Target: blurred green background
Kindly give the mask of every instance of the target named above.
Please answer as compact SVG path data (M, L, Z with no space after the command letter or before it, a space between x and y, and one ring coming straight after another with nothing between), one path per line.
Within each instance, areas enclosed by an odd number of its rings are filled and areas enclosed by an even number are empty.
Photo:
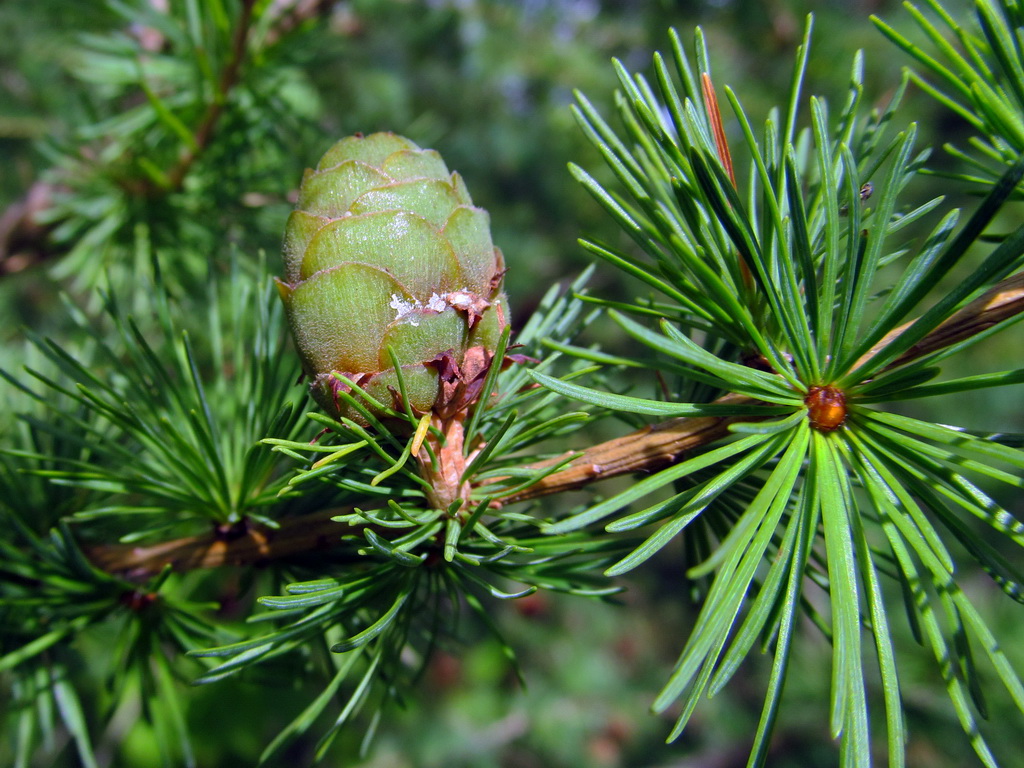
M216 208L195 213L206 228L190 246L203 265L232 249L244 254L267 253L274 272L281 230L302 170L341 135L391 129L437 151L464 176L476 203L490 210L495 241L507 255L509 296L520 323L550 284L571 277L587 264L575 241L581 234L615 242L622 238L565 170L570 160L593 170L600 164L568 112L573 90L579 88L608 115L615 83L610 57L618 57L632 70L647 70L653 51L667 48L666 28L675 26L689 45L694 24L702 25L709 39L716 85L733 87L755 120L785 95L806 12L814 11L817 22L806 91L841 99L854 50L865 49L869 100L883 104L907 62L867 22L873 12L900 26L900 4L886 0L713 0L675 3L664 0L428 0L279 3L282 13L312 7L284 44L253 65L277 76L277 94L292 109L294 146L279 156L259 154L270 139L251 126L211 169L250 164L244 189L231 186L237 175L212 173ZM760 708L767 664L748 664L735 684L704 707L679 743L663 744L672 720L648 715L647 707L667 675L696 614L687 601L681 565L668 550L621 598L621 607L541 595L495 607L500 627L517 653L527 686L522 688L500 646L480 630L477 642L444 650L401 710L384 719L368 757L357 757L362 734L357 727L337 743L327 764L381 768L425 766L526 768L587 766L728 768L743 765ZM54 148L81 142L81 128L130 107L140 94L109 86L97 71L97 41L145 33L104 3L67 0L8 0L0 6L0 212L9 211L54 168ZM269 670L265 678L195 688L187 715L201 766L250 765L271 737L303 707L320 683ZM0 364L18 366L23 326L59 335L63 329L62 290L88 308L93 287L81 285L60 263L73 241L32 240L8 241L0 287ZM813 631L805 634L770 765L814 767L838 763L823 711L830 651ZM912 650L901 657L911 736L908 765L942 768L974 763L924 649L917 670ZM982 429L1024 429L1024 404L1019 386L956 401L956 422ZM146 730L129 710L117 716L99 746L114 766L158 765ZM902 114L921 123L924 143L965 142L964 127L913 91ZM1000 346L983 345L962 359L971 373L1003 368L1024 346L1019 326ZM1004 638L1020 625L1013 606L979 576L975 598ZM1019 726L1001 721L1000 690L994 690L988 734L997 754L1019 752ZM592 281L595 294L627 296L636 288L603 266ZM919 183L920 200L938 193L963 196L935 177ZM85 649L100 669L112 663L103 636ZM306 765L314 745L302 742L279 764ZM57 745L55 765L74 765L73 751ZM895 622L903 650L916 648L904 623ZM602 325L593 334L612 347L619 341ZM109 701L109 691L94 695L97 707ZM936 401L932 417L950 407Z

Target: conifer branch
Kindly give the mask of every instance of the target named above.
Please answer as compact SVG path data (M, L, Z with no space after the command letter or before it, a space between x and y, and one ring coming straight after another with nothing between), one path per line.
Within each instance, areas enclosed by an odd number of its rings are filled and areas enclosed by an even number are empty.
M61 182L67 171L52 167L47 173L58 181L49 181L45 175L33 183L22 198L12 203L0 215L0 277L16 273L66 253L66 246L52 242L52 233L60 219L54 220L55 199L68 191ZM191 144L183 147L177 161L161 178L161 184L148 177L123 179L119 182L127 193L155 198L180 190L189 172L216 137L216 130L231 92L239 83L246 54L246 45L253 23L255 0L240 0L241 10L238 22L232 33L230 54L221 71L213 94L193 132ZM304 9L304 13L310 13L315 9Z
M241 15L233 33L230 57L222 70L216 91L194 133L194 146L184 148L177 164L167 173L168 189L172 191L179 189L190 169L211 141L218 122L224 110L228 96L239 80L242 65L246 51L246 43L252 22L255 0L241 0Z
M95 566L134 581L144 581L169 566L175 571L249 565L313 550L330 548L337 540L339 525L331 518L353 510L335 508L283 521L277 530L254 524L212 528L207 534L180 538L152 545L114 544L100 545L87 549L86 554Z
M198 537L187 537L148 546L122 545L99 545L86 550L91 563L109 572L140 580L156 574L169 565L175 570L215 568L226 565L249 565L281 558L316 549L330 549L342 530L332 518L352 510L333 509L281 521L277 530L255 525L237 526L229 530L217 529ZM593 482L627 474L657 471L675 463L681 456L725 436L731 423L752 420L748 417L683 417L670 419L580 451L568 466L546 477L534 485L499 499L505 505L581 488ZM1003 280L983 295L959 311L893 364L901 365L982 332L1024 311L1024 273L1018 273ZM889 334L865 355L860 362L873 357L912 323L907 323ZM750 399L730 393L716 402L723 404L745 403ZM543 469L565 458L564 456L528 465L527 469Z
M595 481L630 473L656 471L672 464L679 456L716 440L727 433L729 424L738 421L752 421L747 417L679 417L649 426L628 435L605 442L580 452L570 465L522 491L503 500L507 503L526 500L579 488ZM980 333L1009 318L1024 312L1024 272L1007 278L951 317L889 367L896 367ZM875 356L911 325L911 321L892 331L858 361L858 365ZM753 402L749 398L728 394L715 402L722 404ZM557 460L529 466L538 469Z

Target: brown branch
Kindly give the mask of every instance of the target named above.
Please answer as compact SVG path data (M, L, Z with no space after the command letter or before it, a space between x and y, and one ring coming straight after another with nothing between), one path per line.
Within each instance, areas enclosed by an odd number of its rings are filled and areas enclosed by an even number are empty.
M159 572L168 563L177 570L251 564L332 546L344 530L330 519L349 510L336 509L282 521L276 531L252 525L230 537L212 530L207 536L184 538L147 547L124 545L101 545L87 551L90 560L102 569L140 579ZM687 417L670 419L583 450L566 466L527 489L502 497L502 503L513 503L580 488L593 482L627 474L655 471L675 463L681 455L726 436L729 423L752 420L748 417ZM1007 279L955 314L892 365L903 364L974 335L1024 311L1024 272ZM911 324L907 323L889 334L862 358L861 362L875 355ZM735 404L754 401L730 393L717 402ZM551 459L530 465L526 469L542 469L560 461Z
M167 174L169 190L178 190L192 166L208 145L213 136L217 124L224 110L228 95L237 83L246 51L246 43L251 25L255 0L241 0L242 10L240 18L233 34L231 55L222 71L214 99L208 106L194 133L194 147L185 149L181 155L178 162Z
M48 240L54 224L43 223L44 214L52 207L54 198L61 190L49 182L36 180L21 199L10 205L0 216L0 276L17 273L62 253L64 249L53 247Z
M228 529L218 528L200 536L185 537L152 545L110 544L98 545L87 549L86 554L93 565L106 571L140 581L156 574L169 565L175 571L216 568L227 565L249 565L319 549L328 549L335 545L342 529L332 518L353 511L345 507L284 520L276 530L252 524Z
M729 424L739 421L752 421L751 417L678 417L645 427L630 434L601 443L584 450L568 465L527 488L501 498L503 504L523 501L580 488L593 482L627 474L656 471L672 464L684 453L712 442L727 434ZM755 402L748 397L731 394L718 399L716 404L741 404ZM564 456L528 465L526 469L543 469L564 460Z
M1024 306L1024 272L1005 279L980 297L963 308L893 362L889 367L895 367L954 344L980 333L1009 318L1019 314ZM910 323L889 332L857 362L856 367L875 356L889 345Z

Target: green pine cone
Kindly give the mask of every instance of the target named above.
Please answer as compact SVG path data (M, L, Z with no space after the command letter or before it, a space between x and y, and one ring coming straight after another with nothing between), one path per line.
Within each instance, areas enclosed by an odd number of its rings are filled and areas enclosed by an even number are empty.
M439 155L393 133L346 137L329 149L316 168L305 172L296 209L288 220L284 240L285 279L277 282L314 399L329 413L360 419L339 401L338 392L348 390L332 373L343 374L380 402L404 410L398 396L399 382L388 348L397 358L410 405L416 413L457 411L473 401L472 380L481 379L505 325L506 299L501 290L504 262L491 240L488 213L474 206L460 176L450 173Z

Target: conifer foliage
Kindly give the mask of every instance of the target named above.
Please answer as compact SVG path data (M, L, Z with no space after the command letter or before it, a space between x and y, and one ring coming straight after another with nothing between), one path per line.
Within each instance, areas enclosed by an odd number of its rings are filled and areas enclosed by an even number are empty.
M517 266L493 244L490 218L439 154L392 132L341 137L302 178L324 140L300 65L322 4L206 2L110 4L132 33L85 38L80 54L94 121L60 143L50 141L45 220L53 261L41 267L67 291L57 332L31 330L0 372L12 410L0 442L0 681L6 700L0 756L21 767L69 754L82 766L104 765L132 710L168 765L200 765L189 721L196 691L253 692L271 705L281 684L314 678L319 685L260 746L261 764L323 759L356 742L368 754L376 732L421 685L438 648L459 647L485 629L512 659L496 608L539 592L608 601L658 562L681 563L696 615L652 704L676 742L709 698L726 690L756 649L768 655L747 765L768 765L803 649L827 647L829 671L814 682L822 727L835 742L840 766L905 765L912 732L906 670L923 659L981 765L1010 765L988 733L1002 720L1024 717L1019 653L990 624L978 592L1024 603L1021 436L929 420L894 404L1024 383L1024 369L949 375L960 352L994 342L1024 314L1024 230L1013 209L1024 185L1024 15L1014 0L978 0L971 18L956 19L936 0L908 11L916 33L888 19L874 24L913 64L880 110L865 102L864 53L855 54L842 103L807 95L814 22L808 17L787 90L767 115L754 117L715 72L715 56L700 28L690 42L674 30L646 76L613 61L618 87L610 113L579 91L571 111L597 162L568 170L613 227L578 241L594 264L567 286L552 286L515 328L503 281ZM902 102L911 81L977 132L939 164ZM941 197L911 203L936 165L976 196L961 211ZM586 288L596 269L620 276L643 295L628 300ZM299 188L293 204L266 180L287 177ZM611 345L591 328L599 316L615 329ZM259 250L283 231L283 256Z

